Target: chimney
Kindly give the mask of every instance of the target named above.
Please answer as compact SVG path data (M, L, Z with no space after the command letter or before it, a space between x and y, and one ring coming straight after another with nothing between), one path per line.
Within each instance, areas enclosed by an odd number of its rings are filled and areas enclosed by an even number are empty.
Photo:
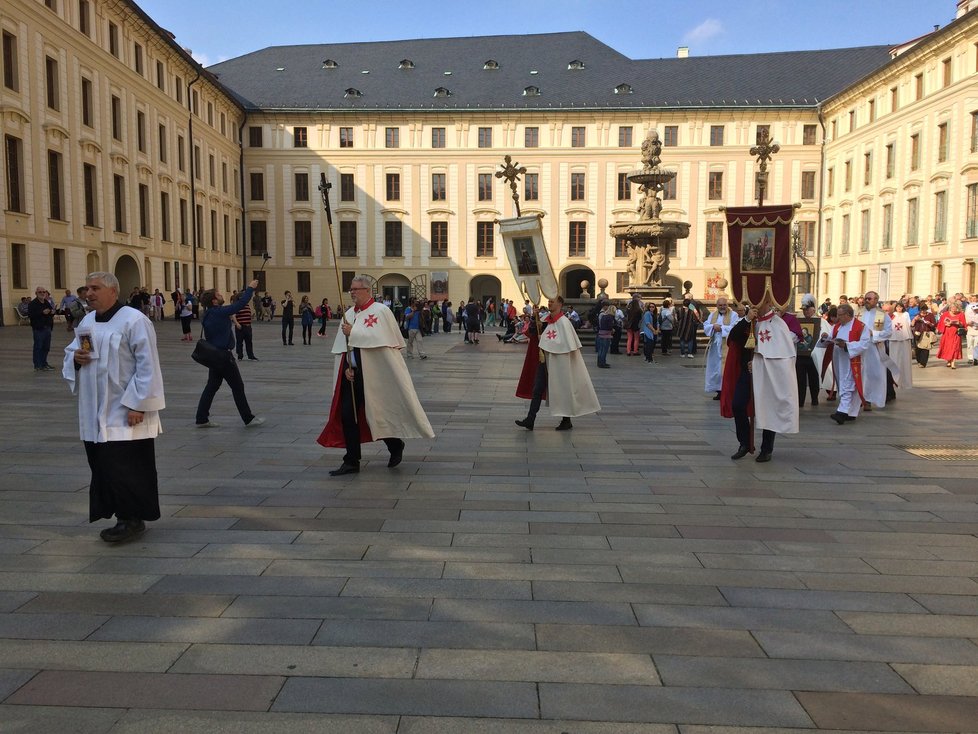
M688 58L689 54L689 46L679 46L677 52L677 58Z

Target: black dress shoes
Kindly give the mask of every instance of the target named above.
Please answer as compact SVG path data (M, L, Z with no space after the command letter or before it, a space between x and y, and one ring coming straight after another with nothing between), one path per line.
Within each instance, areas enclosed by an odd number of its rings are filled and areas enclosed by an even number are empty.
M731 455L731 460L738 460L742 458L747 455L750 451L749 447L745 446L740 446L738 450L735 454Z
M721 399L721 394L718 390L713 398L713 400L718 401Z
M571 430L573 427L570 417L564 417L559 424L555 428L555 430L560 431Z
M841 425L846 422L847 417L846 414L837 411L831 414L830 417L833 420L838 424Z
M756 457L755 461L758 463L763 463L770 462L772 458L772 453L768 452L762 452Z
M534 429L534 421L529 418L521 420L516 420L515 424L528 430L531 431Z
M388 463L388 467L391 468L395 467L401 463L405 446L404 441L398 438L399 446L391 450L390 458Z
M358 464L353 464L343 463L339 468L329 472L330 476L343 476L343 475L359 473L360 469Z
M118 543L130 540L142 534L145 530L145 523L141 520L129 520L119 519L117 523L114 527L102 530L99 535L103 541L110 543Z

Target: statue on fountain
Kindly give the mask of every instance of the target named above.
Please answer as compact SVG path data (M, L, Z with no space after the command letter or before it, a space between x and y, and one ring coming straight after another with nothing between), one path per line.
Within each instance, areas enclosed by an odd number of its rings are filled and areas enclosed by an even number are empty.
M644 282L646 286L663 286L662 279L667 256L658 245L650 244L645 247L644 258L644 263L646 274Z
M637 211L639 215L639 220L644 221L649 221L659 219L659 214L661 213L662 205L657 195L656 189L650 185L643 185L639 188L644 195L639 204Z
M658 168L661 161L660 157L662 146L659 136L656 130L651 130L643 142L641 147L642 153L643 168L646 170Z

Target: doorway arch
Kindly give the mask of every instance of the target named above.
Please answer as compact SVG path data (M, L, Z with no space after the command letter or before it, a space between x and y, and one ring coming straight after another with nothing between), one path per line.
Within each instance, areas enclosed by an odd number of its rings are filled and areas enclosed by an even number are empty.
M114 269L114 273L119 282L119 294L121 299L127 299L130 292L141 285L139 267L135 259L128 255L121 255L117 261Z
M480 303L485 304L490 296L497 305L501 301L501 282L497 277L490 275L479 275L472 278L470 282L470 296Z
M384 299L390 298L393 304L400 304L405 307L412 296L411 289L411 282L405 275L398 273L386 273L376 283L375 292Z
M581 281L587 280L589 284L588 289L592 298L595 294L595 273L589 268L575 265L567 267L561 274L559 287L561 292L565 298L578 299L583 291L581 285Z

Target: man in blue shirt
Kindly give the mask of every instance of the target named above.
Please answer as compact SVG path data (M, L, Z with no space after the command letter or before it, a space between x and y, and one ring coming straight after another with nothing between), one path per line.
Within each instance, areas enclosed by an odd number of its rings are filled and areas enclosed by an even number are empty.
M417 347L419 358L423 360L428 358L423 349L422 324L422 311L420 303L414 300L404 313L404 324L408 331L407 353L407 357L413 359L413 355L415 343L417 343Z
M232 353L235 345L234 333L231 317L245 307L250 301L259 282L254 279L245 290L240 293L237 301L230 305L224 306L224 297L220 290L216 288L205 291L200 298L201 305L206 309L201 320L205 340L218 349L227 352L227 358L222 366L209 368L208 380L200 398L196 414L196 424L197 428L218 427L220 425L209 420L209 413L213 399L220 388L222 383L226 381L231 389L235 404L246 427L256 427L265 423L264 419L253 414L248 403L239 369Z

